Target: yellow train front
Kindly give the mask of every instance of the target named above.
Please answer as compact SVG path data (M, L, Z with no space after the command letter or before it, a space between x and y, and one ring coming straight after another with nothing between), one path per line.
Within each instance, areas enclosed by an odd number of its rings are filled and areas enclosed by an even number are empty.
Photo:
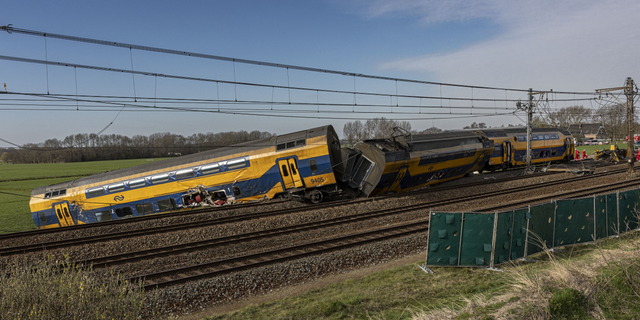
M460 178L471 172L481 170L485 167L493 150L493 142L485 137L481 132L454 131L436 134L404 135L397 135L389 139L368 140L356 145L353 157L356 164L352 172L346 172L344 177L351 177L350 187L359 189L362 196L374 196L389 193L401 193L429 185Z
M40 229L112 220L202 206L212 206L284 196L288 196L318 202L326 196L337 192L336 177L342 179L340 172L334 173L333 164L341 162L340 144L337 134L331 125L249 142L242 144L160 161L86 177L63 183L37 188L32 191L30 206L35 224Z
M504 128L502 129L482 129L482 131L494 144L494 149L487 165L486 169L493 170L526 165L527 139L526 128ZM535 164L553 161L554 162L568 161L574 158L575 146L573 138L569 132L565 130L554 128L533 128L531 137L532 153L532 163Z

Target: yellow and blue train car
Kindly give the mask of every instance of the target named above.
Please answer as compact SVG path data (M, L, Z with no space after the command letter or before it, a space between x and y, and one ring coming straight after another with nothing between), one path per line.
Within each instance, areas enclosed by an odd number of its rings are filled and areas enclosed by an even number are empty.
M498 129L482 129L482 131L494 144L494 149L486 168L490 170L505 169L510 167L526 165L527 139L526 128L500 128ZM572 160L575 150L575 146L573 138L569 132L565 130L556 128L532 128L531 143L532 147L532 163L556 162Z
M351 183L351 187L358 188L363 196L374 196L389 193L400 193L416 189L431 184L435 184L459 178L471 172L480 170L484 168L493 150L493 143L480 132L455 131L436 134L401 135L391 139L367 140L354 147L361 153L353 170L359 184Z
M285 195L308 199L314 202L322 201L323 197L337 191L336 180L342 178L340 172L334 172L334 164L342 162L339 139L331 125L249 142L241 144L86 177L63 183L38 188L32 191L30 205L34 222L39 229L59 227L125 218L170 211L197 206L212 206L235 202L243 202Z

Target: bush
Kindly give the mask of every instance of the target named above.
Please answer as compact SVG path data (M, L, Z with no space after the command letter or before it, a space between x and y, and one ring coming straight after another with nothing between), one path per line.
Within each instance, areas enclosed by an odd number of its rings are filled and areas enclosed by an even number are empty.
M12 268L8 274L0 276L0 318L5 319L137 319L142 315L144 292L140 286L133 286L119 278L115 281L104 285L100 280L90 275L90 272L67 262L60 266L50 261L33 266L28 266L24 264Z
M585 310L588 306L587 297L579 291L571 288L565 288L560 290L556 290L549 301L550 312L553 319L583 319L587 318Z

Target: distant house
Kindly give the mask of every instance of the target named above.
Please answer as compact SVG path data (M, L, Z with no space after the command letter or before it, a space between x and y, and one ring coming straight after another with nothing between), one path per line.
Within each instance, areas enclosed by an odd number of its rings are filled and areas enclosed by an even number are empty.
M572 124L566 129L575 136L580 136L583 140L590 139L607 139L607 134L605 128L600 124L594 123L589 124Z

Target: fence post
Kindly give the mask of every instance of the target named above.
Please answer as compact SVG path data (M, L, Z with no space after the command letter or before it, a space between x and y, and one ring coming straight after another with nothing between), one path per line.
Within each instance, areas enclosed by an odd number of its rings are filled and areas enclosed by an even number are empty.
M498 214L498 211L495 211L494 216L493 236L492 241L492 246L490 262L490 268L493 269L494 267L495 251L495 247L497 235Z
M428 264L429 246L430 245L429 240L430 242L431 227L432 215L433 215L431 210L429 210L429 217L427 237L427 247L425 261L425 266L429 265Z
M513 245L513 235L515 232L514 228L515 220L515 210L516 209L512 210L511 221L511 230L510 234L509 245L508 260L509 260L513 259L511 258Z
M458 258L457 261L458 266L460 266L460 261L462 246L463 237L464 223L464 212L462 212L461 219L460 237L459 244Z
M617 213L617 231L618 237L620 234L620 212L619 207L620 209L619 199L620 199L619 195L619 191L617 191L616 194Z
M547 246L547 248L551 248L555 247L556 224L557 216L557 200L553 200L554 207L553 220L552 241L551 246Z
M527 231L525 237L525 244L524 253L524 257L527 257L528 255L528 246L529 230L529 226L530 220L531 219L527 218ZM532 206L529 205L526 217L528 217L531 215L530 211L530 207Z
M593 214L594 224L594 230L593 237L594 243L597 239L597 221L596 202L596 196L594 193L593 198L593 210L594 216Z

